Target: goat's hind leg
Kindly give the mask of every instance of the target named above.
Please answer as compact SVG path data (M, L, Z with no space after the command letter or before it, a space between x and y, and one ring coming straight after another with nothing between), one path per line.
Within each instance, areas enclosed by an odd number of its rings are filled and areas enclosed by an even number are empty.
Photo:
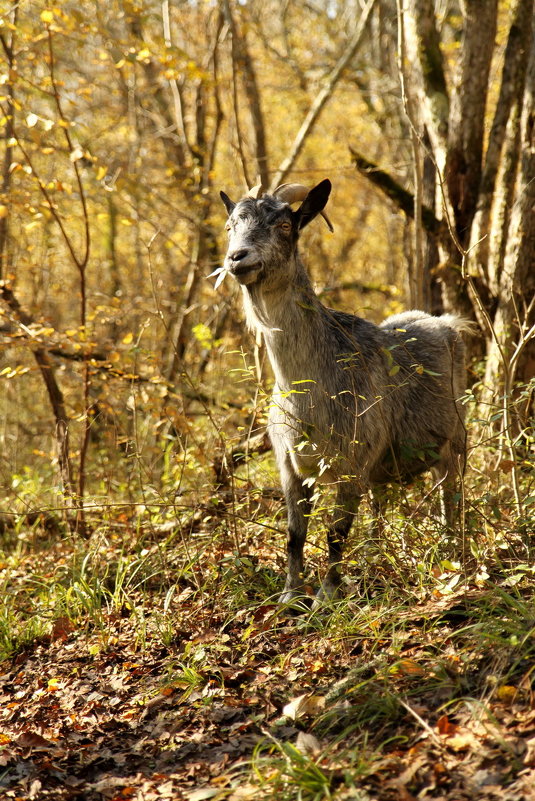
M282 485L287 507L288 521L287 544L287 574L285 586L282 594L279 599L280 604L287 604L303 593L303 578L304 562L303 553L311 507L311 489L303 484L302 480L295 472L288 457L283 465L279 465Z
M441 521L449 530L454 530L458 513L458 504L455 499L464 473L464 452L449 443L447 449L443 452L441 461L431 470L435 481L440 484L440 501Z
M329 565L326 575L317 594L318 600L332 598L337 594L341 581L341 568L343 548L352 524L356 516L361 496L354 488L346 485L340 485L337 496L337 504L336 517L327 532Z

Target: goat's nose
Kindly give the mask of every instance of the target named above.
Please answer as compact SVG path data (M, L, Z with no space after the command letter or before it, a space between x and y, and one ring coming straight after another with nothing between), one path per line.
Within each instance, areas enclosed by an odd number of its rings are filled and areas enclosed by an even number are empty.
M249 255L249 248L242 248L234 251L229 254L229 258L234 262L238 262L245 258Z

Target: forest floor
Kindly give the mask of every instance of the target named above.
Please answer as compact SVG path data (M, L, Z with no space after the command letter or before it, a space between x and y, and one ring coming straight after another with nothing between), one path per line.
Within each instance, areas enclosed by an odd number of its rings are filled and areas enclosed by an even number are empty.
M204 570L202 585L184 573L172 584L173 564L157 569L164 543L133 540L129 551L120 537L94 535L90 543L77 544L67 537L54 541L33 529L22 547L11 542L2 552L3 621L0 629L5 660L0 663L0 792L2 799L175 800L183 801L269 799L411 801L415 799L515 801L535 799L535 592L530 566L521 564L512 571L461 573L456 564L443 562L424 585L412 586L398 576L405 569L384 561L377 569L377 578L324 611L292 613L277 606L268 582L278 581L278 563L269 563L254 537L240 555L224 535L211 542L202 531L196 533L204 543L195 570Z

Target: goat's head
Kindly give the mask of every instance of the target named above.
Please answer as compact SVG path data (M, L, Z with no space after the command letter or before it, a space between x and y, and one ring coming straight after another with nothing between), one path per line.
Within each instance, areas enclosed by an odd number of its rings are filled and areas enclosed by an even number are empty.
M223 270L232 274L241 285L249 285L261 282L271 285L278 284L282 276L291 281L295 264L295 255L300 231L319 214L323 212L331 190L331 181L324 180L310 190L295 184L281 186L271 194L261 195L256 189L237 203L233 202L224 192L220 193L229 215L226 227L229 237L228 249ZM299 200L303 201L299 209L292 211L290 204Z

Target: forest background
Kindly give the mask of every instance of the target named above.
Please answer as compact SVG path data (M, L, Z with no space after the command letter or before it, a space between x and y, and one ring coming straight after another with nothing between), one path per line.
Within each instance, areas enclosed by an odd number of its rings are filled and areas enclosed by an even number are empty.
M116 0L48 3L4 2L0 22L0 337L2 582L8 601L3 608L0 641L3 657L13 659L39 644L81 637L86 646L107 654L110 619L129 618L128 641L149 654L157 642L181 659L180 678L165 685L181 691L195 665L195 691L213 681L192 655L193 632L217 631L240 610L270 609L284 557L284 512L264 428L271 376L262 347L245 328L237 289L228 278L215 292L210 274L223 262L225 217L219 189L237 199L258 182L267 190L289 180L310 185L327 176L335 186L329 205L334 234L319 222L303 235L302 249L323 302L375 321L407 308L460 314L474 322L466 401L470 447L461 498L463 517L458 545L444 539L430 497L406 488L390 510L388 539L352 560L359 591L365 597L378 574L405 597L444 598L461 590L485 593L494 582L522 622L522 648L533 633L530 586L534 517L533 413L535 361L535 28L533 0L341 0L337 2ZM528 690L525 678L505 659L502 702ZM319 538L312 541L311 577L324 555L320 528L328 503L314 512ZM281 767L277 775L278 795L293 782ZM185 652L176 646L177 630L190 632ZM23 729L19 719L5 736L10 745Z

